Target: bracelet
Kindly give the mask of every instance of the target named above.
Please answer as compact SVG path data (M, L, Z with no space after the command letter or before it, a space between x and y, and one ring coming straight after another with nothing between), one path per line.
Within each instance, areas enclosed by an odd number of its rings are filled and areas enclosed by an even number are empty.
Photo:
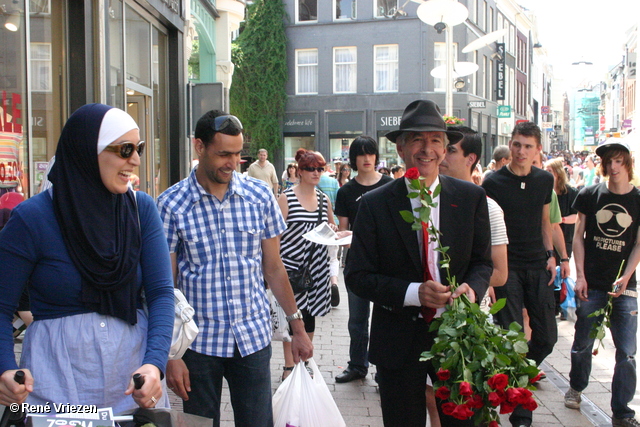
M555 251L553 250L547 250L546 253L547 259L554 257L555 257Z
M560 262L568 262L570 261L569 258L564 258L560 259Z

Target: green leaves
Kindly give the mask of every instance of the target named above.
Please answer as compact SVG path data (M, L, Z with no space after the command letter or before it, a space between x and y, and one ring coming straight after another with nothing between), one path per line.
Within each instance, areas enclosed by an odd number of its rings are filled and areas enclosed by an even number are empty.
M414 223L414 216L412 213L412 212L405 210L399 212L403 219L404 220L409 223Z

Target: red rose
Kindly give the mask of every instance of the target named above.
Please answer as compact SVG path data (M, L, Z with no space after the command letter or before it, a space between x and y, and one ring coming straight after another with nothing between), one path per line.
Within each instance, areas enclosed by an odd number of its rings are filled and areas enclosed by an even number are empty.
M456 403L452 402L447 402L441 405L442 410L445 415L451 416L453 412L456 408L457 407Z
M507 388L506 393L508 402L516 404L516 403L520 403L520 401L521 389L512 387L508 389Z
M443 386L439 388L438 388L435 394L436 397L440 399L444 400L448 399L450 395L450 391L448 387L444 386Z
M538 375L531 379L529 381L530 384L534 384L540 381L542 374L543 373L539 373Z
M527 410L530 411L534 411L538 406L537 402L532 398L529 399L529 400L522 404L522 407Z
M465 404L471 408L480 409L484 407L483 397L478 394L475 394L472 396L467 397L466 402Z
M459 386L459 394L463 396L471 396L473 393L471 386L468 382L461 382Z
M410 180L417 179L420 177L420 174L417 168L415 167L411 168L410 168L406 171L404 176Z
M506 401L504 403L503 401L500 407L500 414L507 414L513 412L513 411L517 405Z
M450 377L450 371L448 370L439 369L437 373L436 373L439 380L442 381L447 381ZM412 168L412 169L416 169L417 170L416 168Z
M497 390L504 390L508 383L508 376L505 374L499 373L501 374L496 374L487 381L488 384L492 389Z
M597 356L598 354L598 349L597 349L593 351L592 355Z
M499 427L499 426L498 422L494 420L489 423L488 427Z
M464 420L468 419L472 417L474 413L468 406L463 404L464 405L457 405L452 414L451 415L455 418L460 420Z
M499 406L504 400L504 396L496 392L492 392L488 394L488 399L491 405L495 407Z

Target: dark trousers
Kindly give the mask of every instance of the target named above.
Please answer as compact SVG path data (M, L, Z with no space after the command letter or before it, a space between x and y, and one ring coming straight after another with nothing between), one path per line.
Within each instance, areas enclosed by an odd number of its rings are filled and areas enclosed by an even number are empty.
M349 314L348 325L348 329L350 337L350 344L349 353L350 359L348 363L349 368L365 375L367 374L369 365L368 356L369 332L370 302L354 294L351 290L347 289L348 293Z
M523 318L522 311L523 307L527 309L529 317L529 324L532 330L527 357L535 361L538 366L552 351L558 336L555 314L554 284L549 285L550 273L544 268L530 270L522 269L510 269L508 279L504 286L495 288L496 299L507 298L507 305L495 315L496 322L504 328L508 329L509 325L513 322L523 325ZM518 406L509 419L515 425L523 424L531 425L532 413Z
M430 348L436 333L428 333L429 325L421 318L419 318L417 331L412 342L408 358L401 367L386 368L377 364L378 381L384 427L424 427L426 423L427 412L426 405L426 385L427 375L431 376L432 381L436 381L435 370L431 362L420 362L419 358L422 353ZM442 426L453 427L470 427L474 425L472 420L461 421L443 414L440 409L440 402L437 398L438 407Z
M227 379L234 415L235 425L246 427L273 427L271 380L270 375L271 344L263 349L245 357L241 357L237 347L233 357L225 358L205 355L189 350L185 354L182 358L190 372L191 390L188 400L183 403L184 412L207 417L213 419L213 427L218 427L220 423L220 409L223 377Z

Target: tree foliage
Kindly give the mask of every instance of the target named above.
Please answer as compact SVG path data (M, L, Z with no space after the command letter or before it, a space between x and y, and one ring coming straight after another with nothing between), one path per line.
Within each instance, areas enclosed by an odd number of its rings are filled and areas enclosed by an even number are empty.
M282 0L256 0L248 8L244 26L239 37L234 41L232 49L232 60L235 66L230 93L230 111L240 118L245 129L245 136L251 143L251 148L254 153L260 148L266 148L271 154L282 149L281 124L284 115L286 100L286 90L285 85L288 77L286 51L287 43L284 21L286 14Z

